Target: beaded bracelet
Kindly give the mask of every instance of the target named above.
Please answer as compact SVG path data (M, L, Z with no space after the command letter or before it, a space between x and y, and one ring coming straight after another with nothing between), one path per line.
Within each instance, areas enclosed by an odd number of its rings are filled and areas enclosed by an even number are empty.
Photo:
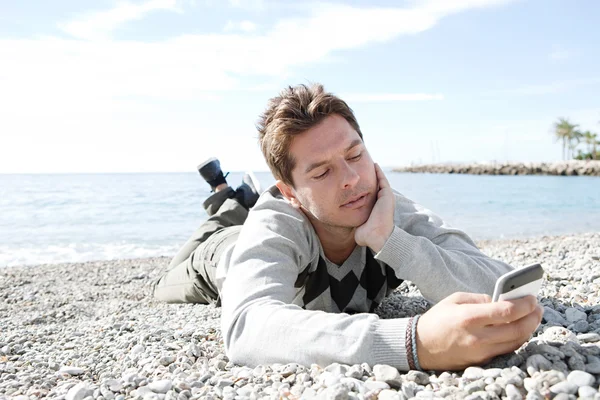
M415 365L413 361L414 357L413 355L412 336L412 326L414 318L411 317L408 322L405 335L406 351L408 364L410 370L414 370L415 369Z
M420 317L420 315L416 315L413 320L411 325L412 349L413 362L416 370L422 371L422 369L419 362L417 350L416 333L416 329L418 320Z

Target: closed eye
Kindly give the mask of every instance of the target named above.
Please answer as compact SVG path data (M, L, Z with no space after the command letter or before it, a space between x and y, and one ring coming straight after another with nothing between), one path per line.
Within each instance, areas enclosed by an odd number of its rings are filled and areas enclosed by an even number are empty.
M350 160L358 160L362 157L362 153L357 154L359 155L350 158Z
M321 179L325 177L329 171L330 170L327 170L321 174L314 177L314 179Z

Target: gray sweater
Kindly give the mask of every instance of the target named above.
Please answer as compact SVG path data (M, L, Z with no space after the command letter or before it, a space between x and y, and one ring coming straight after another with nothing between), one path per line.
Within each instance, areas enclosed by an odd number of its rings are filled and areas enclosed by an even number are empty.
M396 192L393 232L379 253L373 254L369 248L357 246L348 259L340 266L329 261L325 256L318 237L306 216L289 204L274 185L263 194L248 216L236 244L225 251L217 267L217 280L222 302L222 331L227 355L233 362L250 366L273 363L328 364L335 362L351 365L366 362L370 364L387 364L402 370L409 370L405 344L405 334L408 318L381 319L372 312L404 279L416 284L425 298L434 303L457 291L492 294L496 278L510 270L511 266L485 256L464 232L448 227L441 218Z

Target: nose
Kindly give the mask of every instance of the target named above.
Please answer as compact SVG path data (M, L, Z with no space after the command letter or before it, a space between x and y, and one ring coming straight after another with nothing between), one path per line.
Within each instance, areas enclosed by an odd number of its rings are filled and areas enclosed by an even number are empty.
M342 173L343 178L342 183L342 189L348 189L354 187L359 182L360 177L357 171L348 163L344 162Z

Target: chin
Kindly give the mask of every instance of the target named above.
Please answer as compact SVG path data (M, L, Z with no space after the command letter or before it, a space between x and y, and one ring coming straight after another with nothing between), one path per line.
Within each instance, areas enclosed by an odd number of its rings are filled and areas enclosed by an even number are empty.
M371 213L370 209L365 208L365 209L356 210L352 210L354 215L348 215L344 216L341 220L343 224L352 228L356 228L364 224L369 218Z

